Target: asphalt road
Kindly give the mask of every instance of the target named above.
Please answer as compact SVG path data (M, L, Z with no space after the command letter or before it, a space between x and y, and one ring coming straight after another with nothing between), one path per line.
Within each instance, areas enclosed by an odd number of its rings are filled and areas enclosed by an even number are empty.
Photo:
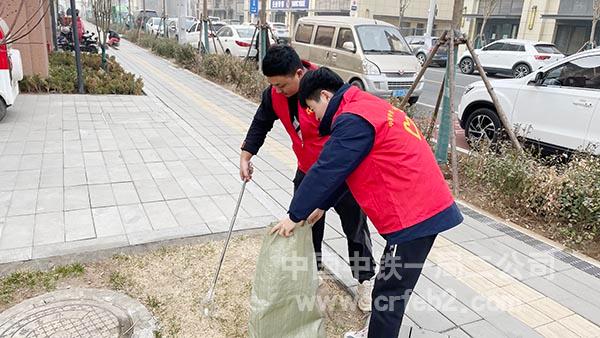
M425 74L423 91L417 104L419 111L425 114L431 114L436 102L445 71L445 68L433 66L428 68ZM472 75L467 75L462 73L457 68L456 79L456 92L454 109L458 110L461 98L467 85L481 80L481 79L477 72ZM468 145L464 136L464 132L459 125L455 125L455 131L457 139L457 145L459 148L468 149Z

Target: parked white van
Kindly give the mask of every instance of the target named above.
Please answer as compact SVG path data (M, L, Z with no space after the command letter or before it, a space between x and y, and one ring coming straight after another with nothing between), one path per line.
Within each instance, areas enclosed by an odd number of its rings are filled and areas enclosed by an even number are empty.
M336 72L346 81L360 88L380 97L405 96L421 68L420 64L402 35L396 27L385 22L371 19L335 16L312 16L299 19L295 29L292 45L298 53L302 59L308 60L320 66L327 66ZM422 91L423 83L419 83L410 100L411 105L416 102Z

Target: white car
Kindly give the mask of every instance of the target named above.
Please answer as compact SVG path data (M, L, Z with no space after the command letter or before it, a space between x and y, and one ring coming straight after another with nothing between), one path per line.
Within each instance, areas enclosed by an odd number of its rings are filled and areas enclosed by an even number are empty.
M526 77L518 79L506 79L492 81L492 85L510 122L517 131L518 135L546 149L565 151L588 149L600 155L600 116L600 48L570 56L534 72ZM459 107L460 124L468 140L487 139L494 142L500 138L502 129L500 120L484 84L480 81L467 86Z
M525 40L507 39L503 39L491 43L485 46L481 49L476 49L475 52L479 58L483 68L490 76L499 73L511 75L516 78L521 78L540 68L565 57L553 44L544 42L534 42ZM476 69L472 56L467 50L459 59L459 67L463 74L472 74Z
M3 44L0 48L0 121L4 118L7 112L7 107L13 105L19 93L19 82L23 77L23 73L21 57L19 51ZM0 40L2 40L7 34L9 30L8 26L4 20L0 19Z
M278 42L289 43L290 41L290 32L286 24L284 23L280 23L276 22L274 23L270 23L271 28L273 33L275 37Z
M146 32L148 32L148 34L156 35L159 31L162 21L163 20L159 17L152 17L154 18L149 18L146 24Z
M253 26L233 25L229 26L225 26L216 33L218 39L214 38L211 39L211 49L216 42L217 54L226 54L238 57L245 58L248 53L249 47L250 49L249 57L255 57L257 54L257 49L252 44L252 39L255 29Z

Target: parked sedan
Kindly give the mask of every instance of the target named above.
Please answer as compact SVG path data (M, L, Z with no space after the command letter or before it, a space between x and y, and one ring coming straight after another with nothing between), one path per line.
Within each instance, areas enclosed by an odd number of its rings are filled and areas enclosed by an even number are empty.
M275 36L273 37L278 41L276 42L281 43L288 44L290 41L290 34L289 29L288 29L286 24L282 23L276 23L270 23L272 31Z
M153 18L149 18L146 24L145 29L149 34L156 35L159 31L162 20L160 17L151 17Z
M425 62L429 56L433 48L437 43L439 41L439 37L415 36L409 36L405 38L410 46L413 52L421 64ZM445 68L448 56L448 51L446 46L440 46L437 52L433 57L432 62Z
M512 126L518 127L518 135L546 149L550 148L565 151L579 150L600 145L600 50L596 49L567 57L519 79L506 79L492 81L492 85ZM502 136L502 126L497 112L483 82L475 82L466 88L459 107L460 124L469 140L473 141L484 139L495 142ZM600 155L600 147L595 147L595 153Z
M256 48L251 48L252 44L252 39L255 29L253 26L239 25L232 25L230 26L225 26L218 31L216 35L218 39L213 37L211 43L211 49L216 44L218 54L226 54L238 57L246 57L250 48L250 57L254 57L258 54Z
M521 78L540 68L565 57L553 44L544 42L536 42L524 40L508 39L494 41L480 49L475 50L486 73L493 75L499 73L510 75L516 78ZM462 72L466 74L472 74L476 68L472 57L467 50L459 59L459 65Z

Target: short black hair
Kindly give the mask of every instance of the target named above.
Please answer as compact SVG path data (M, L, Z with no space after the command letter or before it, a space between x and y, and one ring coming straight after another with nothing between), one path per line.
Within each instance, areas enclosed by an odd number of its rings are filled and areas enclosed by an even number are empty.
M262 71L264 75L268 77L277 76L292 76L298 69L302 69L303 67L300 57L292 47L284 45L275 45L268 49L262 63Z
M300 87L298 96L301 106L305 108L307 107L306 101L309 99L319 102L320 98L320 91L325 90L335 93L344 85L344 81L340 76L330 69L326 67L322 67L316 70L306 72L300 82Z

